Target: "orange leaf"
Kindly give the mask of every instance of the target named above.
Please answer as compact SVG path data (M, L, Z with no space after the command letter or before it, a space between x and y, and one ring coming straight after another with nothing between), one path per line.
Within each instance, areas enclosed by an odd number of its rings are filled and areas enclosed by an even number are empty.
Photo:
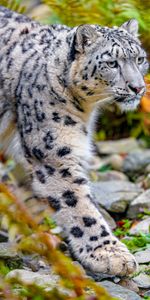
M141 101L142 112L143 111L149 113L150 113L150 79L146 78L145 77L146 87L146 92Z

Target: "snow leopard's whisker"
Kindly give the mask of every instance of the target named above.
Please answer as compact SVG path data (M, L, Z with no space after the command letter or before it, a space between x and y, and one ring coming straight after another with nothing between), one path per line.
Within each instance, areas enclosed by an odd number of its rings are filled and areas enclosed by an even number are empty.
M109 90L101 92L98 93L95 93L95 95L99 95L97 94L101 95L106 94L107 95L113 92L112 90L107 91Z
M98 93L96 93L92 96L112 96L111 90L110 92L106 91L108 92Z
M99 107L102 113L103 112L104 112L107 106L108 105L113 104L115 101L115 99L111 97L107 97L109 98L105 98L104 100L100 100L98 103Z
M102 100L106 98L104 97L112 97L112 94L107 94L109 93L105 94L103 94L99 93L101 94L96 94L92 95L95 97L99 97L99 99L103 99Z
M104 99L109 97L114 98L114 96L110 93L105 93L107 94L103 93L104 94L99 93L101 94L96 94L92 95L95 97L99 97L99 100L106 100Z
M106 97L108 98L101 99L97 102L100 104L106 104L108 101L110 103L111 100L115 100L114 99L113 97Z

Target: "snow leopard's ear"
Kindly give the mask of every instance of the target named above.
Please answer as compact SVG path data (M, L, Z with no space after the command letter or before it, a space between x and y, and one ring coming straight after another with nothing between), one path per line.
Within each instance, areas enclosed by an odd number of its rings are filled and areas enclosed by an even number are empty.
M128 33L132 34L134 37L138 37L138 21L136 19L132 19L122 24L120 27L121 28L125 29Z
M90 25L81 25L77 27L75 38L75 47L76 51L77 51L83 54L85 47L89 46L96 41L96 40L98 36L95 28L94 28Z

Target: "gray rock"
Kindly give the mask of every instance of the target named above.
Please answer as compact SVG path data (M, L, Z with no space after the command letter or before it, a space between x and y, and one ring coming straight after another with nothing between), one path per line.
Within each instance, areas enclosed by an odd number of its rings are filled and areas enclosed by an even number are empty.
M136 252L134 255L136 259L137 262L143 264L143 263L147 263L150 262L150 248L148 249L147 249L143 251Z
M50 271L50 267L48 263L46 265L46 262L45 262L41 259L39 255L35 254L31 254L25 255L25 253L22 257L22 264L24 268L27 268L34 272L36 272L40 270L44 271L45 272Z
M150 288L150 276L144 273L140 273L139 275L133 278L133 281L139 286L137 287L144 288Z
M130 205L128 210L127 215L130 218L135 218L137 214L141 211L141 207L143 209L145 208L150 209L150 189L149 189L145 191L140 195L133 200Z
M137 285L134 281L129 278L124 278L119 282L119 286L120 284L121 286L137 293L139 293L139 289Z
M32 272L32 271L16 269L16 270L11 271L7 274L6 279L10 281L14 281L14 279L19 280L19 282L26 284L34 284L39 287L41 287L41 286L47 290L51 290L55 285L56 287L59 279L59 276L52 274L45 274L38 272Z
M129 154L125 159L123 165L123 171L128 174L133 175L137 172L140 173L146 171L144 170L147 165L150 164L150 150L138 150Z
M123 173L115 170L109 170L111 171L101 172L97 172L97 181L109 181L116 180L129 181L128 177Z
M149 274L150 269L149 264L139 264L138 269L139 273L144 273Z
M112 154L109 158L109 162L113 168L114 170L118 170L118 171L122 170L123 163L124 159L121 155L117 154Z
M115 297L120 300L140 300L141 298L140 296L133 291L129 290L128 289L121 286L113 283L109 281L102 281L104 282L100 282L100 286L101 285L107 289L111 296Z
M116 281L118 280L119 283L120 279L121 278L114 276L116 275L112 275L101 273L95 273L88 270L86 270L86 274L90 277L95 281L97 282L101 282L103 280L109 280L113 281L117 280Z
M0 258L13 258L18 256L18 254L15 248L15 244L8 242L3 242L1 243L0 244Z
M106 210L101 207L99 207L99 210L108 224L111 229L114 230L116 227L117 226L114 220Z
M96 202L102 205L102 207L103 207L109 211L116 212L124 212L129 203L139 195L143 190L140 188L135 184L129 182L118 180L114 180L112 181L111 181L91 183L91 189L95 198Z
M141 232L145 234L149 233L150 223L150 217L149 217L144 220L140 222L130 229L130 234L133 235L137 235Z
M99 153L104 154L121 153L128 153L136 149L138 149L140 148L138 143L136 139L132 138L127 138L123 139L114 141L106 141L98 142L96 143Z
M46 292L50 291L54 288L58 288L60 292L62 292L67 295L70 295L72 298L72 293L69 289L61 287L60 284L60 277L51 271L50 270L48 274L37 272L32 272L32 271L16 269L17 270L10 271L6 276L7 283L8 282L18 283L17 282L27 285L33 284L36 286L40 288L43 288ZM132 299L138 300L141 298L131 298Z

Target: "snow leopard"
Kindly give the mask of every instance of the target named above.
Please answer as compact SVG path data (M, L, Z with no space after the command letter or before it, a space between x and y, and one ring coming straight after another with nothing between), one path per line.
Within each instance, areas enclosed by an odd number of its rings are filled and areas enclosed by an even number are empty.
M93 272L122 276L130 274L136 270L137 264L133 256L124 245L115 237L95 204L87 172L87 166L92 154L92 145L91 141L97 109L102 106L106 106L111 103L116 103L124 111L135 109L139 105L141 97L145 94L144 76L148 69L148 63L145 52L138 37L138 22L133 19L126 22L119 27L112 28L86 24L71 28L64 25L43 25L25 16L9 10L4 7L0 6L0 129L1 143L16 160L22 163L29 172L31 177L31 187L37 199L44 198L54 210L54 217L58 225L62 227L72 253L77 260L87 269Z

